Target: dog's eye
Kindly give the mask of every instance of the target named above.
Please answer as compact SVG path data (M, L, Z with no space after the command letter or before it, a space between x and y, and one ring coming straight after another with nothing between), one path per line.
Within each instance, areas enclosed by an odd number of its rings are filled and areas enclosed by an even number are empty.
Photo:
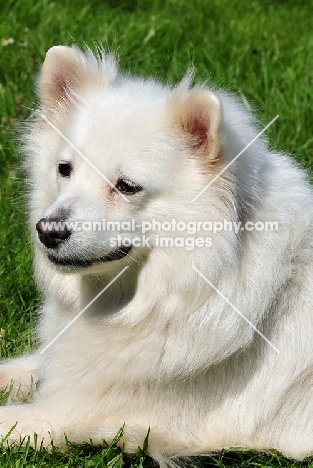
M134 183L130 181L126 181L122 179L118 179L117 184L116 182L115 188L124 195L132 195L142 190L142 187L137 185Z
M71 173L72 173L72 169L73 169L71 164L67 162L63 162L65 163L59 163L58 168L59 174L63 177L70 177Z

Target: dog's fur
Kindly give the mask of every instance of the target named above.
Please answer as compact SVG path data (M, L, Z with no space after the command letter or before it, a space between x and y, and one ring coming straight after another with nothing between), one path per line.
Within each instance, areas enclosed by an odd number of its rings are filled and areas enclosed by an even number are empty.
M288 456L300 459L313 452L313 321L312 317L313 275L312 246L313 194L305 174L290 157L270 151L261 136L191 204L195 196L258 134L257 125L250 113L233 96L201 86L191 89L188 76L174 89L156 82L119 74L114 59L104 54L100 57L73 47L54 47L47 54L38 82L41 106L25 137L26 166L30 176L30 224L35 246L35 272L44 296L39 329L42 350L124 267L130 266L45 352L4 362L0 368L0 384L2 388L14 381L16 395L26 394L32 381L40 383L31 404L10 404L0 409L0 435L4 436L17 421L17 426L8 438L9 443L35 433L49 445L51 435L56 446L64 444L64 433L73 442L110 440L125 422L125 431L122 441L126 452L133 453L143 441L150 426L149 452L160 463L168 463L171 456L186 456L214 451L223 447L238 446L260 449L276 449ZM34 228L42 217L71 220L145 220L278 221L279 231L222 231L211 235L212 248L158 248L153 237L152 248L135 247L123 258L89 265L88 261L105 257L110 251L107 232L75 232L55 248L43 247ZM138 184L143 189L128 197L129 203L84 159L82 154L115 185L121 178ZM281 352L277 353L231 305L235 306ZM71 163L73 171L69 177L61 177L57 170L62 161ZM230 303L200 276L193 266L228 299ZM59 135L56 129L62 132L81 154ZM86 261L86 266L74 266L75 260ZM65 265L53 265L54 261L64 261Z

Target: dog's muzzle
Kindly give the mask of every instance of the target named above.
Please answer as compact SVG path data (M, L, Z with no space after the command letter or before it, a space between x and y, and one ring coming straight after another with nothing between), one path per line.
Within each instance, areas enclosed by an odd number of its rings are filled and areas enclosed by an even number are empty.
M38 237L40 241L45 247L49 249L48 259L53 263L61 267L88 267L93 265L98 262L109 262L121 259L128 255L132 248L132 246L127 247L122 246L100 257L90 258L65 257L60 255L58 249L62 244L68 240L72 233L71 229L68 229L66 221L55 218L43 218L37 222L36 229L38 233Z

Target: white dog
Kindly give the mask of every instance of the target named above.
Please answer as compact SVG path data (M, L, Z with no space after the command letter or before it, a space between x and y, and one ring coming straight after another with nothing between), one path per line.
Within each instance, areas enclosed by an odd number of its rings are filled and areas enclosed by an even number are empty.
M97 57L74 47L53 47L47 54L38 82L41 106L25 137L26 164L30 181L30 223L35 246L35 272L44 297L39 328L40 350L34 355L4 362L0 368L0 386L14 385L16 396L26 395L34 381L38 383L33 402L0 407L0 436L4 436L18 422L8 438L9 444L35 432L44 443L64 444L64 433L73 442L110 440L125 422L124 451L132 453L142 444L150 426L149 453L160 463L168 463L170 457L207 453L224 447L237 446L260 449L275 449L298 460L313 452L313 308L313 241L312 237L313 193L304 173L291 158L270 151L261 136L235 159L257 134L255 119L233 96L201 86L190 89L190 76L173 89L156 82L119 74L112 56ZM116 223L119 232L99 227L108 221ZM278 229L260 229L269 222L277 223Z

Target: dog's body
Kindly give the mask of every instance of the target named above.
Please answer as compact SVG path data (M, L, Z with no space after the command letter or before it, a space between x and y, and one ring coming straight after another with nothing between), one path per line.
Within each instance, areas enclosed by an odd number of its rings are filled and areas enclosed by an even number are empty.
M35 241L35 265L37 278L45 297L40 324L41 353L4 363L0 368L0 384L3 388L13 380L20 393L26 393L32 380L39 380L39 387L32 403L9 405L0 409L0 435L4 436L18 420L17 426L8 438L9 442L36 432L46 443L63 444L65 433L71 442L110 440L125 422L124 448L131 453L141 446L150 426L149 451L160 463L171 457L198 454L237 445L262 449L276 449L291 457L301 458L313 452L313 341L312 298L313 261L312 248L313 193L304 173L290 158L269 151L261 137L222 173L224 167L257 135L253 118L233 97L201 87L189 91L187 78L174 90L156 83L119 75L110 56L99 60L74 48L57 47L49 50L39 81L41 108L38 119L31 123L25 146L31 186L31 228ZM44 227L45 220L123 220L131 218L141 223L153 220L260 222L275 221L279 226L278 231L220 231L211 235L212 246L191 249L157 247L156 234L152 235L151 248L142 246L119 250L108 248L108 232L80 231L49 234ZM82 315L61 334L57 336L82 310ZM210 181L210 186L195 201L190 203ZM199 231L196 236L207 237L207 232ZM106 181L88 161L106 177ZM90 303L107 286L106 290Z

